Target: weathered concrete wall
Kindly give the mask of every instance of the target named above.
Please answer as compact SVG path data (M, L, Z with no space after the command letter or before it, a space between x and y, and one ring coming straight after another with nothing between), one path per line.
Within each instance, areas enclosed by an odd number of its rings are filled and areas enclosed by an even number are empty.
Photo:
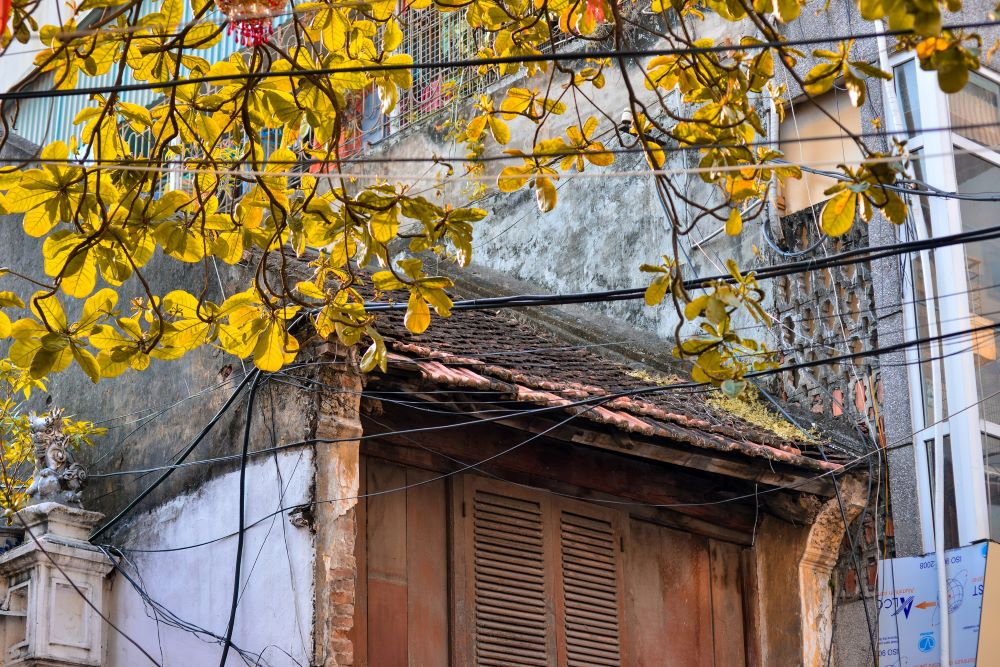
M110 431L91 448L78 454L93 476L85 497L86 506L112 516L145 489L162 471L140 472L167 464L199 433L231 395L235 387L252 368L210 347L170 362L152 361L148 370L102 381L96 387L75 367L53 378L48 393L33 397L31 409L59 406L77 418L93 420ZM314 537L312 531L290 525L288 513L277 514L249 530L244 556L246 591L240 605L234 642L246 651L265 652L261 665L312 664L314 649L313 583L318 572L335 578L348 595L335 614L340 643L331 646L337 656L322 664L350 664L349 633L353 610L353 515L349 512L324 533L330 541L341 540L342 550L324 555L322 568L314 568ZM99 540L115 546L150 549L172 549L224 537L237 529L238 469L247 398L245 392L188 458L192 465L178 469L121 524ZM231 537L196 549L132 555L150 596L179 617L220 635L224 634L231 597L235 541ZM357 470L356 443L353 458L346 452L341 463L338 449L325 453L323 463L336 469L343 482L316 488L316 464L310 445L280 455L281 484L271 455L254 457L247 475L248 525L279 508L332 498L351 490L350 473ZM316 432L320 408L315 388L274 376L260 386L253 412L250 451L311 439ZM114 619L155 656L163 649L167 665L211 665L219 660L220 645L154 622L128 582L119 575L114 586ZM182 287L194 293L204 287L209 298L218 302L251 272L248 267L219 265L207 275L190 265L155 258L145 271L159 293ZM8 216L1 222L13 230L4 237L3 264L40 279L40 243L22 235L18 216ZM109 665L142 665L133 647L118 636L110 648ZM12 139L3 156L27 158L34 148ZM10 275L0 277L0 289L24 289ZM136 291L120 290L119 305L125 311ZM300 362L314 361L312 348L304 342ZM359 399L356 387L342 406ZM62 297L68 310L81 307ZM227 460L197 463L222 456ZM234 654L229 663L243 664Z
M647 284L650 278L638 271L641 263L659 263L664 255L673 255L669 223L656 197L648 165L640 154L624 153L608 168L589 166L580 178L564 171L557 184L558 204L551 213L539 213L531 188L510 194L498 193L494 178L508 162L486 163L488 192L475 204L491 212L489 218L476 225L472 269L480 267L532 285L536 291L561 292L613 289ZM424 165L406 161L431 155L461 157L464 148L447 139L442 131L434 128L445 116L425 125L393 136L373 148L373 153L398 159L396 163L379 163L367 170L409 183L408 176L423 173ZM758 229L749 224L739 240L719 234L696 249L692 244L721 230L724 221L713 220L702 223L680 243L692 265L686 276L725 274L724 259L735 258L743 267L754 264L753 246L762 247ZM613 125L600 111L617 121L629 104L622 72L616 63L606 71L606 86L592 92L599 109L580 96L578 117L571 100L566 115L550 117L538 140L564 135L567 127L593 115L601 121L594 135L610 150L621 149L614 135ZM589 305L589 310L612 318L652 340L673 341L677 317L670 305L648 309L640 300ZM486 155L498 155L506 147L530 151L535 126L522 118L509 121L512 140L503 148L487 141ZM722 201L720 188L704 183L698 175L675 177L685 195L701 202ZM698 36L719 39L732 34L734 27L712 14L692 28ZM633 59L626 59L626 72L641 101L652 103L656 96L644 88L642 70ZM505 79L498 88L514 86L546 91L551 74L543 73L530 78ZM691 152L669 151L666 169L696 166L699 157ZM442 187L446 201L462 201L464 184ZM663 48L665 42L645 36L635 36L635 48ZM561 92L561 74L553 78L551 97ZM682 226L692 219L682 203L678 203ZM595 44L595 48L612 48L611 39ZM458 112L471 117L475 112L469 107ZM427 182L416 182L417 190L426 188ZM740 25L740 34L749 32L747 25ZM642 20L655 20L645 13ZM352 172L365 168L352 165Z
M261 458L248 465L247 523L241 596L232 640L237 647L260 658L259 665L310 665L312 646L313 549L310 529L289 524L286 513L268 516L280 508L309 502L311 495L313 456L309 448ZM229 472L136 517L120 544L129 558L121 566L144 587L150 597L182 620L224 637L231 603L236 536L224 537L237 531L238 472ZM157 613L119 572L112 579L110 615L113 622L165 666L218 665L222 648L216 638L176 628L156 620ZM148 663L133 645L114 632L109 632L108 667L130 667ZM185 550L151 553L127 549L174 549L214 540L209 544ZM226 664L245 665L244 660L232 650Z

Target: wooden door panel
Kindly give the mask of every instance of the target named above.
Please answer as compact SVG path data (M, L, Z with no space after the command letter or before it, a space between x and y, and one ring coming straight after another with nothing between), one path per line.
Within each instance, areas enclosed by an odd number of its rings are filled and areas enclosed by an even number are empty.
M741 666L746 664L745 635L745 624L743 616L743 590L741 558L742 548L733 544L714 540L710 540L709 546L711 570L711 593L714 637L715 663L716 667Z
M708 546L706 539L634 519L630 523L625 551L626 619L625 625L631 662L639 667L714 667L714 662L711 589Z
M409 660L407 664L411 667L441 667L448 664L449 646L448 584L447 565L446 494L445 479L432 479L437 476L431 472L408 468L407 473L406 512L406 561L408 592L407 628Z
M473 631L475 664L500 667L515 665L546 667L551 664L552 633L550 585L548 585L545 528L543 509L539 500L515 497L481 488L470 488L471 540Z
M566 664L570 667L618 667L621 663L620 628L620 601L619 541L613 515L605 519L582 515L570 510L563 510L560 515L560 535Z
M367 608L368 614L367 653L370 667L405 665L408 659L407 633L408 619L408 602L406 556L406 493L394 492L368 496L366 509L367 587ZM371 459L367 466L367 488L369 494L406 487L406 468Z

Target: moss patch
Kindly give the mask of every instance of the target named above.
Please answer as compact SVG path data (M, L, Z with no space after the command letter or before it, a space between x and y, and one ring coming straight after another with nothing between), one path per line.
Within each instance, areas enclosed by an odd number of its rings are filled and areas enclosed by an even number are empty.
M748 386L739 397L730 397L719 391L713 391L705 403L772 433L784 439L802 442L818 442L818 435L813 428L806 433L773 411L761 398L757 389L752 386Z

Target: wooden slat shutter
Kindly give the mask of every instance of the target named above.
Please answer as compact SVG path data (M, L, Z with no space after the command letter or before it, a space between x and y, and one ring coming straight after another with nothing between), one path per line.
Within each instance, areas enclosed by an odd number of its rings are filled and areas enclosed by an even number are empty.
M565 640L568 667L581 667L595 665L615 667L621 664L619 622L620 609L619 544L612 522L563 510L560 517L560 537Z
M523 665L542 667L617 667L622 664L620 641L620 622L622 602L619 524L615 514L600 507L568 502L553 496L478 478L466 479L466 586L472 604L463 606L472 612L473 619L456 619L458 624L474 624L467 628L474 664L492 667Z
M476 664L503 666L514 664L547 666L549 616L546 606L544 523L539 503L477 490L474 497L473 524L475 639Z

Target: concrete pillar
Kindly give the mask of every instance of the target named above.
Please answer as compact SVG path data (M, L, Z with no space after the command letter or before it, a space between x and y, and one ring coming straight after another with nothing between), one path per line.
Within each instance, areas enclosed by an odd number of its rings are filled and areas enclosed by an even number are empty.
M0 613L2 648L0 663L13 667L69 667L98 666L103 664L107 627L102 618L107 592L107 575L113 567L102 551L87 542L90 532L102 518L101 514L53 502L44 502L19 511L13 522L25 529L24 543L0 555L0 594L4 595Z

